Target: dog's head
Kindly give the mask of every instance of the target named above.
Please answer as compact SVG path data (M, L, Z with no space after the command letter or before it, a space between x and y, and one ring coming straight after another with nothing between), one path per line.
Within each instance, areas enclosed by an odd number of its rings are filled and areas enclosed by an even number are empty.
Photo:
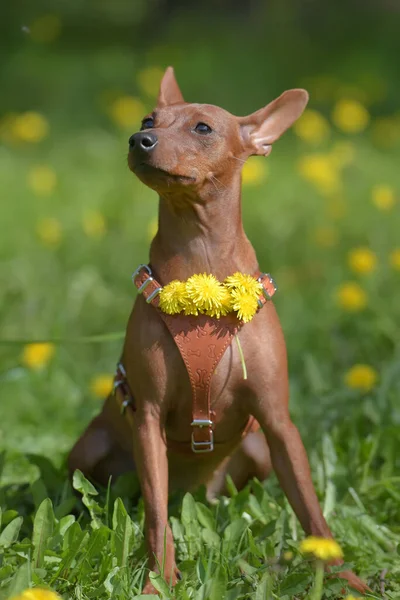
M274 142L300 117L308 101L308 95L305 90L295 89L287 91L266 106L246 117L237 117L216 106L205 104L186 103L177 84L172 67L168 67L162 79L156 109L143 118L141 130L130 137L128 160L129 168L137 175L141 181L161 194L174 191L183 187L198 194L205 185L211 185L214 178L223 183L226 177L232 176L232 171L239 171L248 156L253 155L268 155Z

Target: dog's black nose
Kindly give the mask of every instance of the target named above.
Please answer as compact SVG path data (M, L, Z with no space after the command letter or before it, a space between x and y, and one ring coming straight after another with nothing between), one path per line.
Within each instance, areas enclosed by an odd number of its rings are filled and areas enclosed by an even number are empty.
M129 149L131 150L136 149L147 152L151 151L155 146L157 144L158 140L155 134L150 132L139 132L132 135L129 139Z

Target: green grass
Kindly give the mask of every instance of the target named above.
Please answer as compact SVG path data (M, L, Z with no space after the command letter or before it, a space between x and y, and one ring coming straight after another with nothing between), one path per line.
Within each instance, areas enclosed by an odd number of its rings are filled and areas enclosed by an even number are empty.
M156 215L156 198L132 177L125 164L126 133L117 133L109 123L71 134L56 121L51 139L38 146L4 146L0 154L0 185L3 192L0 249L0 322L1 332L0 357L1 414L0 429L1 466L0 597L5 599L30 585L50 586L67 598L133 598L139 596L146 570L143 536L143 507L132 492L138 483L128 478L98 495L87 481L75 479L79 500L66 480L64 456L92 416L99 411L101 401L90 393L90 382L95 375L112 372L122 346L118 336L86 344L82 337L123 332L135 295L129 274L148 257L149 225ZM380 598L383 572L387 599L400 598L399 542L400 538L400 419L399 274L389 266L388 255L399 242L400 202L388 213L378 211L370 201L372 186L386 182L400 192L399 150L383 151L373 146L368 133L354 138L355 159L341 174L346 215L335 221L328 215L333 198L325 198L297 174L297 159L308 150L291 133L277 145L268 161L270 173L265 183L244 189L244 226L257 251L261 267L273 274L279 285L276 304L287 339L291 387L291 412L309 453L315 486L330 526L344 550L346 561L372 586L371 598ZM254 481L244 490L209 506L201 489L193 496L171 497L170 516L183 578L172 592L160 578L155 581L163 597L180 599L305 598L313 581L313 566L298 553L302 531L274 478L264 484ZM54 339L66 340L57 345L55 356L43 370L32 371L21 363L22 345L10 340ZM335 289L345 280L359 280L369 296L367 309L353 315L342 311L335 303ZM57 189L50 197L36 197L25 182L30 167L43 163L51 165L58 175ZM377 386L367 394L346 388L345 372L357 362L369 364L380 374ZM351 248L367 245L378 255L378 267L371 275L357 276L348 271L347 254ZM63 239L55 249L40 243L35 232L38 220L51 216L60 220ZM81 223L86 210L100 210L108 224L106 234L98 240L85 235ZM318 227L332 227L338 242L330 248L315 245L314 234ZM338 598L342 584L333 578L325 580L325 598ZM341 135L334 133L322 151L329 151Z

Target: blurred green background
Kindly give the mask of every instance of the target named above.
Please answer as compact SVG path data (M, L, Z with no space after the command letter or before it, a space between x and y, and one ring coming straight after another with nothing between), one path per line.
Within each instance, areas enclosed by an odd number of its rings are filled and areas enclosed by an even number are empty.
M4 482L25 481L36 476L23 457L26 452L42 453L59 462L91 417L99 411L101 399L108 390L135 292L129 277L138 264L147 261L149 244L156 229L157 201L155 194L138 182L126 167L127 141L154 102L163 68L172 63L186 100L215 103L240 116L255 111L288 88L303 86L310 92L309 108L299 123L276 144L270 158L251 158L243 171L243 211L245 228L258 253L261 268L274 274L280 290L275 299L288 344L293 416L313 457L325 432L331 435L351 481L385 476L399 469L400 380L399 333L400 311L400 208L399 204L400 112L399 102L400 10L395 0L321 2L315 0L231 1L113 0L78 2L36 0L8 3L2 7L0 73L0 329L0 448L8 450ZM385 490L385 520L398 513L398 502ZM115 338L86 343L82 336L115 334ZM28 345L29 341L65 340L58 344Z

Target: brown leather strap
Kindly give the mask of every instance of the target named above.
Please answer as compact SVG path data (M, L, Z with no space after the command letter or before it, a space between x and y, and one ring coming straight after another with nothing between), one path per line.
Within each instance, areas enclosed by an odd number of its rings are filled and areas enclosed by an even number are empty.
M203 315L196 316L176 315L167 315L159 309L159 299L158 295L162 288L154 278L150 267L146 265L140 265L133 275L132 280L147 302L157 308L160 316L166 324L178 347L187 369L193 394L192 425L192 438L191 443L193 452L209 452L213 450L214 444L211 415L210 397L212 376L225 351L230 344L234 335L239 331L243 324L233 312L218 319ZM260 309L272 297L276 290L276 286L270 274L261 273L256 275L263 287L263 292L258 301Z

